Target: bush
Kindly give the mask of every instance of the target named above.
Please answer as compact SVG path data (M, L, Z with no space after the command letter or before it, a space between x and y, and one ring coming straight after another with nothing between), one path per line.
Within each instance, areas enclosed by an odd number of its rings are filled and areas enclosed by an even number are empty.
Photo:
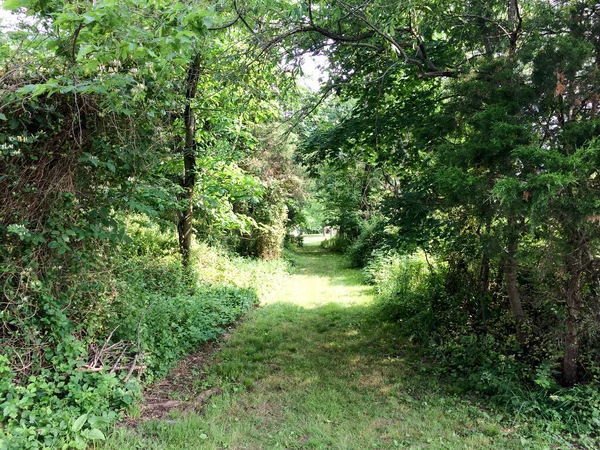
M109 328L117 328L115 338L125 341L137 342L139 329L140 344L146 367L143 379L147 382L164 375L180 358L207 341L216 338L253 306L269 296L276 286L280 285L286 275L287 263L278 260L266 261L237 256L226 249L201 243L194 246L190 270L183 271L177 254L160 257L149 255L123 261L120 266L121 279L118 284L120 293L120 312L111 322Z
M358 237L347 249L347 253L352 267L360 268L365 267L369 260L373 260L373 253L377 250L383 250L391 248L392 244L390 235L385 230L386 222L383 218L377 217L369 221L364 222L361 233Z
M530 366L523 361L514 340L500 340L488 334L457 336L448 340L444 344L431 349L431 355L436 356L445 374L465 391L478 393L488 396L498 405L504 408L517 418L530 422L533 426L555 434L571 433L578 436L581 443L588 436L594 436L600 429L600 390L597 384L580 385L567 389L558 385L558 367L552 361L545 361L532 371Z
M304 243L304 237L305 236L301 235L296 236L291 234L287 234L285 237L284 242L284 248L291 249L295 249L303 247Z
M405 336L423 345L426 354L437 361L439 372L465 392L474 392L487 396L510 414L531 424L533 433L537 429L556 435L570 433L576 435L578 442L593 442L600 428L600 391L597 379L589 384L566 389L557 383L559 367L556 360L549 359L535 362L527 350L520 346L513 333L514 323L507 308L489 319L486 329L478 328L472 320L472 314L465 304L470 298L465 296L468 286L452 294L448 293L448 285L454 282L455 275L439 265L432 271L421 254L401 255L397 251L374 251L363 271L367 280L377 286L376 306L383 321L401 322L400 332Z
M132 285L123 296L123 310L118 319L120 325L115 334L116 338L128 341L137 341L139 325L140 346L144 356L143 362L146 367L143 379L147 382L162 376L181 358L202 344L224 333L227 326L233 323L253 306L258 303L258 297L254 289L213 285L199 285L188 292L183 290L175 295L168 293L171 289L167 288L163 291L141 291L138 286Z
M16 308L6 308L1 311L0 354L0 449L77 448L86 448L89 441L103 439L102 430L121 417L121 412L132 404L140 389L136 382L124 383L122 374L96 373L86 367L91 349L102 345L107 336L104 326L108 316L114 313L114 300L110 294L110 277L91 270L81 270L78 278L57 288L59 278L54 278L48 274L47 278L31 280L25 292L9 294L20 301Z
M345 251L351 245L352 241L351 239L340 233L339 233L332 237L333 238L323 240L320 244L320 247L326 250L334 252L338 252L340 253Z
M126 221L129 235L119 253L110 260L113 270L79 280L57 297L41 283L36 288L36 303L30 302L31 311L21 310L21 315L28 318L27 335L13 333L14 341L1 340L17 349L28 338L26 369L18 370L7 354L0 353L0 449L87 448L90 442L103 439L103 430L119 419L134 402L140 392L140 381L149 382L161 376L182 357L203 343L218 336L261 299L265 299L285 279L287 264L282 261L260 261L239 257L224 249L201 244L195 246L190 270L183 270L173 244L177 242L173 229L163 229L143 216L136 216ZM129 367L134 363L146 366L141 379L133 378L126 382L128 370L117 370L114 374L107 369L97 372L89 369L90 360L105 346L118 345L120 367ZM68 316L66 307L76 297L82 314ZM138 326L143 361L138 360ZM116 361L112 359L97 362L111 368ZM0 317L8 324L10 318Z
M401 329L406 336L421 342L427 342L432 338L436 323L433 311L433 300L442 292L438 275L430 272L423 257L419 255L400 255L393 251L376 251L366 266L363 271L367 281L375 284L377 290L376 305L383 321L402 322Z
M200 243L194 248L193 261L197 277L204 284L226 286L254 290L261 301L270 297L278 287L285 283L288 272L288 262L282 259L272 260L263 260L240 256L225 248Z
M58 345L52 355L47 355L51 360L53 367L41 370L38 374L29 376L26 380L18 378L9 365L7 357L0 355L0 408L2 420L0 439L0 449L74 448L85 449L89 441L104 439L103 430L121 417L120 412L131 406L140 391L136 382L123 384L117 375L108 373L94 373L79 369L87 354L88 344L71 336L65 336L64 342Z

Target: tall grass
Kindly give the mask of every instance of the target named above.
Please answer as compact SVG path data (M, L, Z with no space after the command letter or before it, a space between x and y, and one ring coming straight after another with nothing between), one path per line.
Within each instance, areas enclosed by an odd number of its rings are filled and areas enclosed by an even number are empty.
M432 308L432 301L438 294L439 287L436 274L431 272L423 254L401 255L394 251L375 251L363 271L366 281L375 285L377 293L376 300L376 307L381 318L385 321L398 322L402 324L401 328L406 336L420 342L426 342L430 340L435 327L435 319Z

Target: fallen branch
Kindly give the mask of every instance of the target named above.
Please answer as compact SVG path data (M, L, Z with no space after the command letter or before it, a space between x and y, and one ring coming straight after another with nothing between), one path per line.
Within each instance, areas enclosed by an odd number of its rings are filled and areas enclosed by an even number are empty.
M137 366L133 365L131 366L127 365L125 366L116 366L112 368L109 373L113 373L114 371L121 370L129 370L132 372L136 370L142 370L148 368L144 365ZM94 367L87 366L83 366L76 369L77 370L88 372L101 372L108 368L106 366Z

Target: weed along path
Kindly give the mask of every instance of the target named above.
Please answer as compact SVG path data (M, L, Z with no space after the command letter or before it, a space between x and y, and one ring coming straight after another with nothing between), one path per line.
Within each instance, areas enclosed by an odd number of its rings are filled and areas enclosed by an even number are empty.
M494 414L443 390L416 357L411 356L410 347L396 340L393 327L373 320L373 288L363 285L360 271L345 268L345 258L319 250L319 237L307 237L305 247L298 252L294 272L273 298L254 311L228 338L222 347L204 367L191 367L189 373L195 378L185 396L200 396L209 389L215 393L194 412L171 412L168 417L157 420L139 421L134 429L122 428L107 441L104 448L120 449L337 449L409 448L414 449L497 449L523 448L525 442L514 429L506 430L499 427ZM535 442L529 442L528 448L539 448Z

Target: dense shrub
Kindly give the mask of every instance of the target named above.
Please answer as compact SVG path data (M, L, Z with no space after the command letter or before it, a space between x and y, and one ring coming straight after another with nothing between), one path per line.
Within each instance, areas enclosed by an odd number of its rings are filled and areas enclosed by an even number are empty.
M548 351L549 345L532 330L528 331L526 348L520 345L513 333L514 324L506 307L487 317L486 328L481 327L468 306L472 289L467 285L457 288L457 274L438 264L430 268L422 254L402 255L394 251L375 251L363 270L367 281L375 284L377 292L376 303L381 320L401 323L400 332L406 337L422 345L425 352L437 362L437 370L461 390L488 396L498 405L513 415L528 421L547 432L559 434L574 433L581 442L591 442L600 429L600 392L597 378L592 377L591 383L567 389L559 385L559 366ZM547 352L539 351L540 341Z
M143 354L145 369L143 378L146 382L163 375L180 358L206 341L216 338L225 331L226 327L259 302L260 298L266 298L286 275L286 263L278 260L264 261L239 256L224 248L201 243L194 245L190 270L183 271L178 254L165 254L160 243L153 244L153 248L159 249L159 253L145 251L149 246L146 241L155 242L175 237L164 233L157 233L156 226L146 225L138 231L138 241L143 242L142 249L134 249L133 253L143 255L122 261L119 267L120 277L119 283L120 299L119 314L112 320L109 328L116 328L115 337L122 340L135 342Z
M366 280L371 283L375 284L377 292L377 307L382 319L388 321L402 322L402 329L406 336L422 342L427 342L431 339L436 324L433 312L434 300L439 295L441 290L438 281L438 277L428 269L426 262L421 255L400 255L393 251L376 251L363 270Z
M302 235L298 235L296 236L292 234L288 234L285 236L284 243L284 248L291 249L296 249L304 246L304 236Z
M347 253L352 267L360 268L364 267L373 256L373 251L388 249L392 247L392 241L391 236L385 231L386 222L382 217L377 217L369 221L364 221L360 235L352 243L347 249Z
M139 390L137 382L125 382L125 373L93 372L88 366L93 350L103 346L108 334L105 327L106 321L111 314L115 314L115 299L110 273L103 272L106 267L81 253L70 253L82 266L78 276L69 280L70 268L67 264L62 275L56 266L47 271L44 279L33 275L28 281L23 274L36 275L31 271L26 271L11 280L19 280L18 289L11 290L6 282L4 294L8 302L2 305L0 343L0 449L75 448L87 448L87 442L104 438L102 430L121 416L121 412L132 404ZM105 249L99 245L96 250L101 256ZM125 350L128 343L119 343Z
M441 345L430 348L430 354L436 357L444 374L464 391L477 393L488 396L496 403L520 419L532 421L535 427L554 433L573 433L581 439L596 436L600 427L600 387L597 382L566 389L558 383L558 369L552 361L543 361L533 370L522 357L521 352L513 339L499 339L490 335L478 334L451 337Z
M198 281L199 271L184 273L176 256L168 256L161 259L141 258L129 261L123 266L125 277L120 282L120 312L111 322L111 328L116 328L115 338L125 341L139 342L145 367L144 378L146 382L163 375L181 357L208 340L216 338L225 331L225 327L236 320L253 305L259 301L255 289L227 284L222 278L214 284ZM221 267L204 267L205 271L211 270L213 276L221 273L232 263L222 254L217 253Z
M240 256L223 247L209 246L201 242L194 249L194 265L199 282L203 284L223 286L244 289L251 289L255 291L261 301L269 297L274 293L276 288L284 284L287 276L288 263L284 260L259 260Z
M52 358L53 366L25 379L18 379L10 366L5 356L0 355L0 409L1 413L0 448L6 449L69 448L85 448L90 440L104 439L103 431L110 424L119 419L121 411L131 406L138 393L138 386L136 382L123 383L117 375L109 373L92 373L79 369L87 355L87 345L82 341L66 335L64 343L58 345Z
M182 357L203 343L218 336L261 298L266 298L285 277L286 262L278 261L262 261L239 257L226 250L203 244L196 245L189 270L184 270L173 247L176 238L172 228L164 228L142 215L124 219L129 234L118 254L111 257L112 269L97 277L81 280L66 291L65 298L53 296L43 285L36 290L43 312L37 311L29 320L30 339L39 354L27 354L23 370L17 371L2 347L0 354L0 449L86 448L90 441L104 439L103 431L133 404L140 390L140 382L149 382L161 376ZM78 304L90 308L81 316L66 315L69 296L82 298ZM95 357L111 346L118 350L111 358L100 358L92 368ZM142 373L136 370L130 378L128 369L132 366L145 367ZM28 361L35 367L27 367Z
M334 252L344 252L352 243L352 239L340 233L339 233L332 237L333 238L323 240L320 245L321 248Z

